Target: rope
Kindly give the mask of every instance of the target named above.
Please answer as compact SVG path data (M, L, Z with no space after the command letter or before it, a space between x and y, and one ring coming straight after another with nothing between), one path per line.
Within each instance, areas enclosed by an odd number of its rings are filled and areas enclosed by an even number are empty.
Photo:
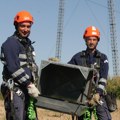
M98 119L96 111L96 108L94 106L93 113L95 120L99 120Z
M91 113L89 109L87 109L84 115L83 120L91 120Z
M91 117L92 113L93 113L95 120L99 120L98 119L96 111L96 108L94 106L94 109L90 110L91 109L87 109L84 115L83 120L91 120L91 119L92 115Z
M28 120L35 120L36 118L36 113L34 103L34 98L30 97L29 103L27 111Z

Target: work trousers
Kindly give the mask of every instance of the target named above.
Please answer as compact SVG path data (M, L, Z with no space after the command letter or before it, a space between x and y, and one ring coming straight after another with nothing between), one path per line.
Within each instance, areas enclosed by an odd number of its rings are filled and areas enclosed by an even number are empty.
M98 119L99 120L112 120L110 113L107 106L106 102L104 98L100 99L104 102L103 103L102 105L97 105L96 108L96 112ZM84 120L83 117L84 119L84 115L83 115L79 117L78 116L78 120Z
M6 114L6 120L28 120L27 115L28 102L30 97L28 94L27 90L25 89L21 89L21 88L17 86L13 92L13 99L11 102L11 96L9 91L7 87L3 86L1 86L1 91L3 95L4 98L4 102ZM38 120L37 118L34 120ZM37 112L36 115L37 117Z

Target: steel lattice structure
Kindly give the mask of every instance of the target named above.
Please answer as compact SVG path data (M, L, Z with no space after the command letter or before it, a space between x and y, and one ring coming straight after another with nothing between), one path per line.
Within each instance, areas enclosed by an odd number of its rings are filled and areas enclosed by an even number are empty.
M57 57L60 61L61 57L61 54L62 44L63 30L64 16L64 0L59 0L59 8L58 21L57 35L56 46L56 50L55 57Z
M113 71L113 75L115 76L119 76L119 58L118 54L117 41L116 28L115 15L114 4L114 0L108 0L108 7L109 17L110 31L111 43L112 57Z

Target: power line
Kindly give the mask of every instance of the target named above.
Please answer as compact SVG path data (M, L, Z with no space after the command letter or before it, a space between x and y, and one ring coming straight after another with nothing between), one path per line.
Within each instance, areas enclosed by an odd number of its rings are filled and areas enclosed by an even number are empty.
M108 6L106 6L97 2L96 2L92 0L85 0L91 3L95 4L104 8L108 9ZM120 11L116 10L114 11L119 14L120 14Z
M102 30L104 35L105 35L106 37L105 32L102 25L101 24L99 20L94 13L91 7L89 6L88 1L89 0L85 0L87 6L95 19L100 26Z
M80 0L78 0L70 15L64 27L64 30L66 28L74 14L78 7L80 2Z

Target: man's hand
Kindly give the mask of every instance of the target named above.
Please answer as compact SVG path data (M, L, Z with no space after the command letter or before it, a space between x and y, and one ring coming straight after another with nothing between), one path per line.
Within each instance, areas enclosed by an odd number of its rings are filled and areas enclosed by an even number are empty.
M32 83L27 86L28 92L28 93L30 96L35 98L39 96L40 94L39 90L37 89L33 83Z
M92 99L88 101L88 103L91 107L92 106L96 105L100 103L100 97L99 93L95 93L97 94L94 94Z

